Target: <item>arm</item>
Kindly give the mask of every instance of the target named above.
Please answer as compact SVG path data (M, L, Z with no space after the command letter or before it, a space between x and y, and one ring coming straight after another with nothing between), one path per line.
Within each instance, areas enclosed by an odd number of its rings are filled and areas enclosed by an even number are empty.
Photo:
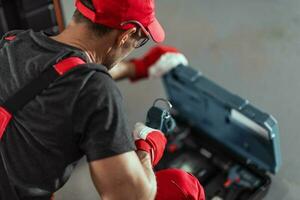
M121 94L114 81L108 75L101 73L95 73L88 81L78 97L74 112L74 130L80 134L79 147L85 154L89 163L91 175L95 185L102 199L107 200L132 199L143 200L154 199L156 192L156 182L154 172L150 168L147 155L141 162L135 152L136 149L131 131L129 131L125 113L123 109L123 103Z
M112 68L109 72L113 79L118 81L126 78L133 78L135 75L135 67L133 63L128 61L123 61L116 66Z
M90 168L91 176L96 188L100 195L103 200L117 200L121 199L144 200L151 200L155 198L156 192L156 181L154 173L152 169L151 162L148 154L144 152L138 152L139 158L135 152L129 152L116 156L101 160L90 162Z
M155 198L157 189L155 175L152 168L156 165L161 158L167 141L164 135L160 131L147 127L141 123L137 123L133 132L133 135L136 141L137 151L136 152L131 152L108 158L101 160L90 162L90 169L93 181L100 195L104 200L125 199L150 200Z

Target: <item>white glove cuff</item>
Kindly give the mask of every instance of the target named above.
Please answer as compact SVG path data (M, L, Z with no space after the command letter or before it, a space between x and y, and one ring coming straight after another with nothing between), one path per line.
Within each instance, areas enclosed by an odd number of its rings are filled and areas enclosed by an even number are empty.
M162 55L158 61L153 65L149 68L149 77L152 78L158 78L162 76L170 71L174 68L181 64L185 66L189 66L187 65L189 64L187 59L183 54L179 53L167 53L163 55Z
M156 130L148 127L144 127L140 132L139 134L140 138L141 139L146 140L147 137L149 133L153 132L154 131Z
M146 140L147 137L149 133L153 132L154 131L158 131L156 130L146 126L142 123L137 123L135 126L133 133L134 139L134 140L138 140L141 139Z

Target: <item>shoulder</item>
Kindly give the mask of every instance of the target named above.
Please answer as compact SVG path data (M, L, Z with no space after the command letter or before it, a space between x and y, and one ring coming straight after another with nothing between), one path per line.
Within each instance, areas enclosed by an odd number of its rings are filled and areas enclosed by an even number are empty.
M101 92L100 94L104 92L109 93L107 94L112 94L116 95L121 96L119 89L116 83L109 74L108 71L105 71L103 66L97 66L98 68L90 79L88 85L91 89L99 95L98 91L99 92Z
M116 83L112 78L108 72L107 68L102 65L94 64L85 64L81 66L79 66L88 72L94 71L92 72L94 73L90 73L88 80L86 81L84 86L81 90L80 95L82 97L86 97L93 98L97 97L97 99L103 99L113 97L122 97L122 96Z

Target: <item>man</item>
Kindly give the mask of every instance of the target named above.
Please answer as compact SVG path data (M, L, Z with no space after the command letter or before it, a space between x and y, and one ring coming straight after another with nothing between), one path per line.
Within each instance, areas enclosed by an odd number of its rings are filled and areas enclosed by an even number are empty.
M53 193L63 186L68 179L76 163L85 154L89 163L91 175L96 188L102 199L136 199L147 200L156 198L157 188L156 176L152 169L162 156L166 140L160 131L150 129L142 124L138 124L134 132L134 139L128 128L122 104L122 98L118 89L108 72L135 49L141 47L151 38L156 42L162 42L165 36L162 28L155 17L153 0L77 0L76 5L77 9L71 22L61 34L52 37L44 33L36 33L32 31L20 31L8 33L0 43L0 105L45 71L60 53L64 51L64 57L56 60L58 62L68 56L78 57L86 62L56 80L47 88L33 98L16 113L8 125L2 138L1 158L6 172L9 178L9 184L0 179L1 195L5 196L7 184L20 200L35 199L39 200L50 199ZM148 54L145 58L122 63L110 73L114 79L119 79L127 77L136 80L147 76L151 74L158 75L174 67L178 64L186 62L183 55L170 48L162 48L158 47ZM200 188L198 197L203 197L203 192ZM157 180L161 179L161 175L157 174ZM179 174L183 172L173 172L170 174Z

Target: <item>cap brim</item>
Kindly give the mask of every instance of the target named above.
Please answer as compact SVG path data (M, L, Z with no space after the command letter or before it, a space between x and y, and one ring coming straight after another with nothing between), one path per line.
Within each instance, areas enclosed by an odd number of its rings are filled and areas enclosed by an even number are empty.
M154 41L154 42L159 43L163 42L165 38L165 32L163 28L156 18L155 19L148 27L147 26L149 32L151 36Z

